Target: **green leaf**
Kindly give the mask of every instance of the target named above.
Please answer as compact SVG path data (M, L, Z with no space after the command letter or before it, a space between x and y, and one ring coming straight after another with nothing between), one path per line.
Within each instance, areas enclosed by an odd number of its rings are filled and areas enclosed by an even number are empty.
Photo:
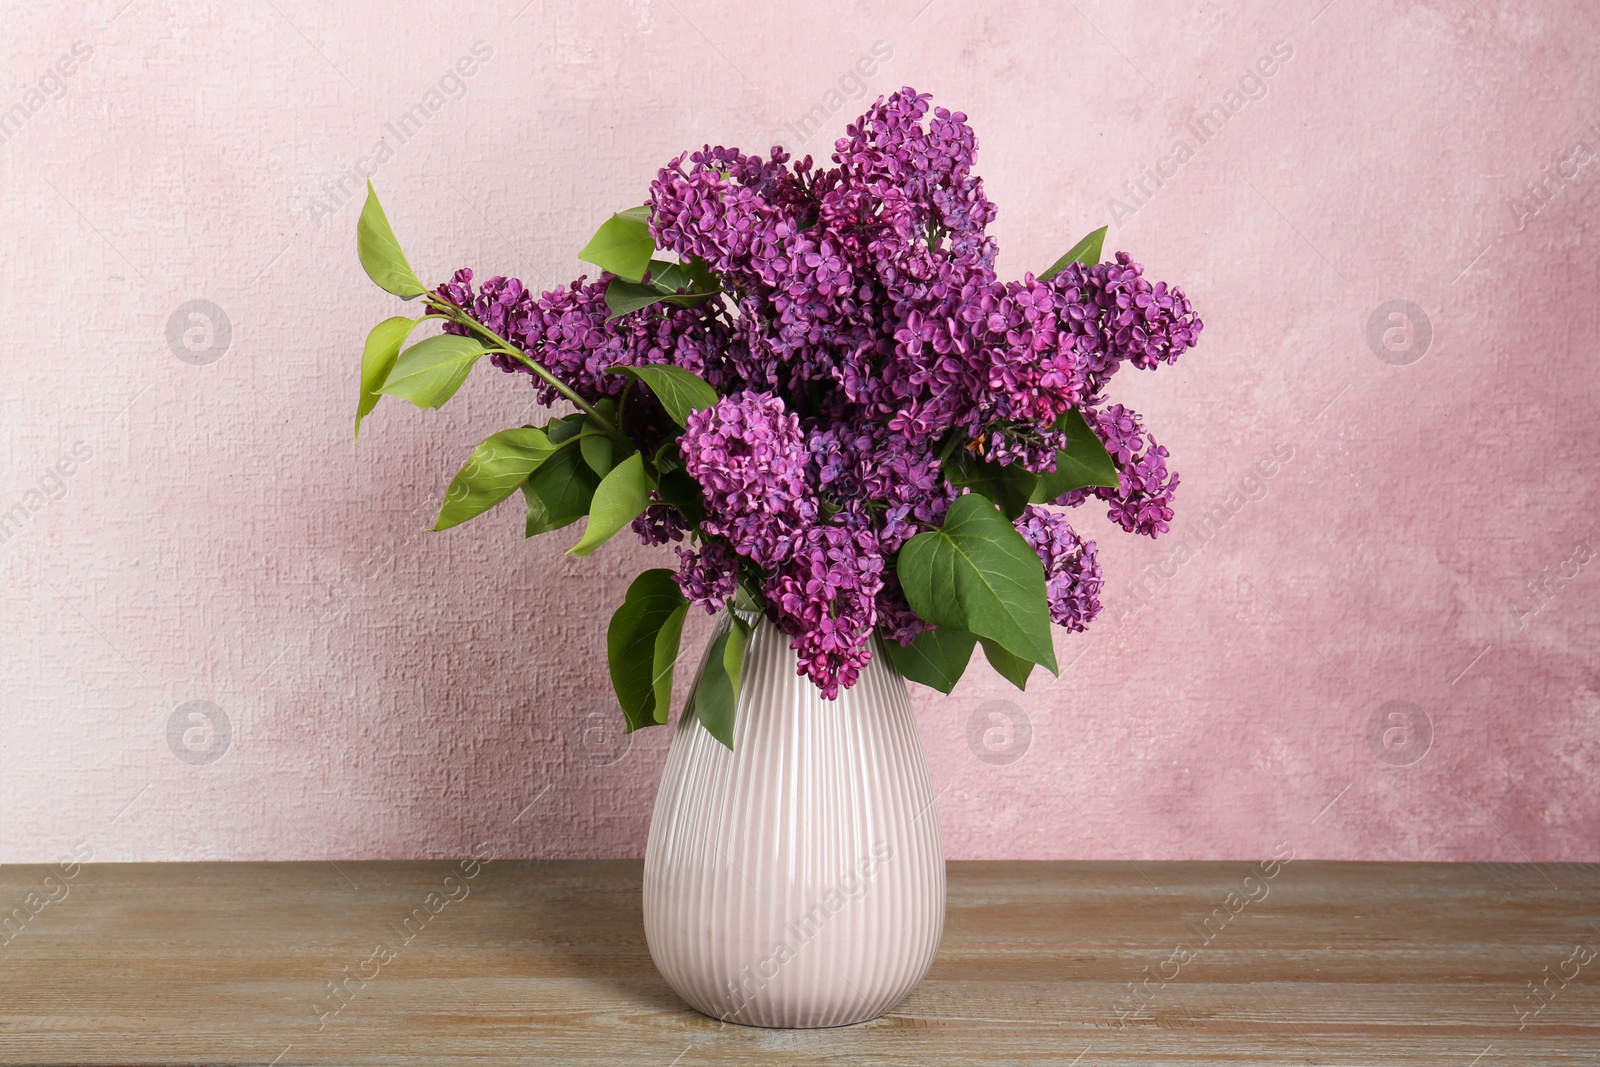
M662 445L657 451L652 461L652 465L660 476L684 470L684 466L676 439Z
M653 662L653 688L654 698L653 717L657 723L666 723L669 717L675 669L680 652L682 628L687 614L688 604L683 604L674 610L663 623L655 640Z
M1035 664L1013 655L996 643L985 638L981 642L988 662L996 671L1021 690L1025 690L1027 681Z
M641 207L615 214L601 225L593 237L579 254L579 258L630 282L640 282L649 266L655 248L649 227L649 208Z
M658 399L670 417L680 426L684 426L690 414L716 404L719 398L715 390L696 374L683 368L665 364L652 364L643 366L613 366L607 369L611 373L622 374L644 383Z
M652 259L649 265L651 283L663 290L688 297L713 295L721 290L720 282L703 259L693 256L687 264Z
M733 682L727 671L728 647L733 627L715 637L708 651L707 657L691 698L691 706L699 721L716 740L732 751L736 698Z
M660 475L656 491L661 499L678 510L692 527L698 527L704 518L703 498L698 483L684 471L678 470Z
M952 502L941 528L916 535L901 548L896 570L911 608L922 618L936 626L962 630L996 642L1014 654L1057 671L1052 642L1043 570L1035 552L987 497L970 492Z
M526 480L521 486L526 505L525 538L530 538L557 528L552 526L544 504Z
M668 294L653 286L631 281L619 277L609 280L605 292L605 301L610 312L607 321L664 301Z
M605 297L610 314L607 321L659 303L669 303L681 306L691 306L717 295L717 290L704 292L682 293L665 292L650 286L614 277L607 285Z
M1099 263L1103 253L1103 244L1108 227L1103 226L1085 236L1074 246L1044 272L1036 277L1042 282L1048 281L1074 262L1081 262L1091 266Z
M942 693L950 694L967 667L977 639L970 633L945 627L919 633L910 646L901 646L898 641L884 639L893 666L907 679L932 687Z
M720 283L704 261L695 256L688 264L653 259L648 262L649 281L645 282L618 277L608 283L604 298L611 313L608 318L615 318L663 302L686 307L695 305L718 295L722 290Z
M526 537L563 528L587 514L600 479L582 459L579 448L560 448L531 474L524 486L524 494L529 504ZM558 424L553 422L546 429L554 443L558 430Z
M485 353L482 345L471 338L450 334L442 334L423 340L400 353L380 392L404 398L424 409L441 407L456 393L477 361Z
M588 417L585 413L577 412L553 420L544 428L553 443L563 443L575 437L586 428Z
M741 682L742 666L753 627L736 612L730 612L732 623L724 653L724 671L728 675L733 692L736 698Z
M427 291L415 274L399 246L370 180L367 184L368 195L357 224L358 256L365 272L375 284L394 295L407 299L422 295Z
M732 612L736 619L742 618L752 626L758 621L763 609L756 597L754 597L744 583L740 582L736 586L736 591L732 607Z
M623 603L612 616L607 633L608 660L613 686L631 731L666 721L657 717L657 672L656 659L660 633L672 617L688 605L669 569L653 569L642 572L629 587Z
M593 495L587 527L581 540L567 552L571 555L586 556L642 513L651 502L649 495L655 483L644 467L642 454L636 452L618 464L602 479Z
M971 488L997 504L1008 519L1014 519L1021 515L1037 485L1040 476L1027 470L1018 462L1005 465L984 461L974 454L963 450L955 461L945 464L945 475L953 485Z
M1030 498L1032 503L1047 503L1072 490L1094 486L1117 487L1119 483L1118 468L1097 435L1077 408L1067 412L1056 424L1056 428L1067 433L1068 447L1056 453L1056 471L1041 473Z
M490 436L477 446L467 462L454 477L445 495L434 530L439 531L456 526L490 509L511 495L557 448L542 430L530 427L505 430Z
M613 466L612 458L614 442L612 438L603 434L596 433L585 435L579 438L579 446L582 457L595 473L603 477L610 472Z
M364 347L361 368L361 391L355 423L355 436L358 442L362 420L376 407L381 395L381 390L395 363L401 347L421 318L394 317L384 320L375 326L369 334Z

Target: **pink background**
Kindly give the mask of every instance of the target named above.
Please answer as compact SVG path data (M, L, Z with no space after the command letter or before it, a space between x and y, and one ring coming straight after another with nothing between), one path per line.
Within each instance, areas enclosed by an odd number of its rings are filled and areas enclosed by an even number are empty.
M399 306L361 276L352 239L358 207L336 184L388 135L375 180L414 264L431 280L462 264L553 285L581 271L574 254L607 212L638 203L653 170L686 146L787 144L819 153L872 96L911 83L972 118L1007 275L1045 266L1082 233L1115 217L1110 242L1186 288L1208 323L1201 346L1172 370L1120 378L1116 395L1147 415L1183 475L1177 530L1158 543L1113 534L1098 513L1109 611L1089 635L1059 637L1064 677L1017 693L980 665L950 697L915 691L951 857L1255 858L1286 841L1298 857L1600 860L1600 675L1597 671L1595 291L1596 8L1575 2L1253 3L1226 6L1010 3L719 5L687 0L583 4L189 3L12 4L0 48L0 109L17 104L1 148L0 510L22 507L0 544L0 860L51 861L85 841L99 860L463 855L482 840L509 856L638 856L668 731L618 738L603 656L603 628L631 573L671 558L619 540L588 560L565 559L566 535L524 543L516 505L448 534L425 533L446 480L479 438L525 417L528 387L483 367L442 414L385 402L352 445L358 354L366 329ZM1389 300L1417 306L1384 348L1368 319ZM228 740L179 712L191 700L211 701L228 718ZM785 124L838 103L825 131L799 146ZM384 126L419 101L439 105L403 143ZM211 301L232 326L224 347L217 321L172 316L189 300ZM1230 117L1204 144L1187 125L1215 103ZM449 73L479 40L493 51L460 81ZM876 44L888 54L860 84L849 75ZM1278 45L1271 78L1240 80ZM1381 719L1391 700L1416 706L1407 722Z

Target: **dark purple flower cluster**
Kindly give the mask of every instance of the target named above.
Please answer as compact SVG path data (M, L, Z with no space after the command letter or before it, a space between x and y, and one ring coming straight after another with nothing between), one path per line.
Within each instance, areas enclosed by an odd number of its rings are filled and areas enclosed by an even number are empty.
M1099 265L1072 264L1051 279L998 280L995 242L986 230L997 214L972 167L978 141L964 118L908 88L881 99L838 140L829 169L774 149L766 158L711 145L673 160L652 182L648 205L655 244L686 262L699 259L720 279L725 295L688 308L663 304L611 318L603 298L610 276L533 296L514 279L493 278L475 292L465 270L439 290L591 400L620 396L626 380L603 372L616 364L670 363L694 371L718 389L720 402L691 416L677 441L685 471L700 486L704 515L694 532L699 548L681 548L680 586L691 600L717 611L744 582L800 652L801 668L831 698L869 661L873 631L905 644L930 627L912 612L894 576L893 558L908 538L939 525L958 490L947 480L943 457L959 454L1046 471L1067 439L1055 426L1065 412L1080 408L1123 468L1120 488L1068 494L1060 505L1100 496L1123 528L1153 536L1167 529L1176 477L1165 470L1166 455L1130 411L1104 402L1105 384L1123 361L1146 370L1172 361L1195 343L1203 326L1180 289L1149 281L1124 252ZM1094 548L1053 512L1031 506L1017 524L1044 564L1054 620L1080 630L1099 612L1100 575ZM679 540L690 524L660 503L634 523L647 544ZM526 370L518 360L495 357L504 370Z
M1079 354L1079 395L1087 407L1099 405L1106 382L1123 361L1145 370L1171 363L1196 343L1203 326L1182 290L1162 282L1153 285L1143 278L1143 266L1133 262L1126 252L1118 252L1114 260L1087 267L1080 263L1069 264L1051 283L1059 286L1068 310L1064 323L1078 339L1075 346Z
M664 503L657 503L650 506L633 521L632 528L641 543L652 546L681 541L683 537L691 528L684 516L676 509Z
M738 560L726 543L719 540L710 540L697 552L679 547L675 549L682 565L675 578L685 597L692 602L705 607L710 614L727 606L737 592Z

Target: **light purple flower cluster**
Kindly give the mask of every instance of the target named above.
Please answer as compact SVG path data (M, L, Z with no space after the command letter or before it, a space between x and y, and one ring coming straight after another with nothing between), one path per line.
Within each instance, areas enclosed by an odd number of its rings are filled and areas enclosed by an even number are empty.
M472 270L464 267L436 291L471 314L476 320L537 359L550 372L589 400L620 396L628 382L624 376L605 373L608 368L620 365L674 364L697 373L715 385L720 384L719 366L727 341L721 319L706 307L686 308L664 305L652 316L634 315L612 319L604 297L610 275L592 283L581 279L537 297L516 278L492 277L474 292ZM529 367L509 355L496 354L489 358L502 370L533 375ZM557 400L556 390L537 378L539 402L549 405ZM445 330L463 334L464 328L447 322Z
M815 522L818 507L806 479L808 457L799 416L786 410L784 400L769 393L746 392L723 398L714 406L690 415L679 444L686 471L699 483L708 509L700 530L707 535L723 538L741 555L763 569L771 569L792 558L796 539Z
M1119 404L1086 413L1090 423L1119 467L1119 485L1116 489L1101 487L1071 491L1052 503L1075 507L1091 496L1110 502L1108 516L1126 531L1155 537L1168 531L1173 513L1171 504L1178 482L1178 473L1168 471L1166 463L1169 453L1144 429L1141 417Z
M1082 631L1102 611L1099 596L1103 581L1096 554L1096 543L1080 537L1060 514L1035 505L1028 505L1013 525L1039 556L1045 570L1047 598L1053 622L1073 631Z
M1153 536L1167 529L1176 477L1135 414L1104 400L1105 385L1123 361L1147 370L1172 361L1197 341L1202 325L1180 288L1150 282L1124 252L1099 265L1072 264L1048 281L997 279L995 242L986 230L997 214L972 166L978 141L964 118L908 88L880 100L837 141L830 169L773 150L766 158L711 145L673 160L651 184L649 203L654 243L685 262L698 257L721 281L725 296L686 308L665 304L611 318L603 297L610 275L534 297L514 279L493 278L475 292L467 270L439 289L589 399L620 397L626 380L603 372L616 364L670 363L693 371L715 386L722 400L690 417L676 443L686 472L699 486L704 514L695 527L696 548L680 548L679 584L689 599L717 611L744 582L800 652L801 668L831 698L870 660L873 630L905 645L929 627L909 607L894 575L893 557L908 538L939 525L958 490L948 481L944 457L960 455L1047 471L1067 439L1055 424L1068 411L1079 408L1123 469L1119 489L1070 492L1055 503L1075 506L1091 495L1109 501L1111 517L1126 529ZM1030 506L1016 523L1045 568L1053 620L1079 631L1099 613L1100 574L1094 548L1052 511ZM634 523L647 544L679 540L692 524L660 502ZM526 370L514 359L494 357L505 370ZM663 442L676 430L658 420Z

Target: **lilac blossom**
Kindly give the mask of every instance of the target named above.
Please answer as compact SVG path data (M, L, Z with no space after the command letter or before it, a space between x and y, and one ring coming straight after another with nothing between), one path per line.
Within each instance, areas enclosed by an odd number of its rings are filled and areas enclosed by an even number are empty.
M798 416L788 411L782 398L769 393L739 393L691 415L679 443L686 470L700 485L706 514L700 528L707 534L726 538L736 552L762 567L771 568L789 559L795 539L816 519L816 501L806 480L807 455Z
M1086 418L1119 468L1118 488L1097 487L1069 492L1054 503L1075 507L1091 496L1110 502L1109 517L1128 532L1154 537L1168 531L1173 513L1171 504L1178 482L1178 475L1167 468L1168 451L1145 430L1140 416L1121 405L1112 405L1102 410L1085 412Z
M997 214L973 168L978 142L965 117L908 88L878 99L836 142L829 167L773 149L765 157L709 144L663 166L649 189L650 231L661 254L702 261L722 281L723 295L685 308L665 303L614 316L604 302L610 274L536 294L514 278L492 277L476 289L466 268L436 290L591 403L620 399L629 381L609 368L670 363L703 377L722 397L678 429L649 394L635 389L617 414L647 457L675 438L685 472L698 488L704 516L693 523L658 496L632 527L646 545L680 542L678 582L687 598L713 612L726 605L742 581L800 654L800 669L832 699L871 658L873 632L905 645L930 628L910 607L894 575L895 555L910 537L939 526L958 490L946 479L946 457L957 454L1036 472L1051 469L1067 437L1055 427L1066 412L1080 410L1120 467L1119 486L1070 492L1054 503L1108 502L1110 518L1125 530L1154 537L1168 529L1177 477L1137 414L1105 400L1106 385L1123 362L1147 370L1172 362L1196 343L1203 327L1182 289L1149 280L1125 252L1097 265L1071 264L1047 281L996 277L996 243L987 231ZM1100 612L1097 551L1055 512L1029 505L1016 524L1045 567L1051 618L1080 631ZM557 392L514 355L490 356L503 371L529 374L543 403Z
M685 597L690 601L701 606L711 615L728 606L737 591L737 559L726 543L719 540L710 540L698 551L675 548L682 564L675 579Z
M472 271L464 267L436 291L526 354L589 401L620 396L628 382L624 376L606 373L611 367L672 363L719 384L718 355L727 341L727 329L710 305L688 309L663 304L655 315L612 317L603 297L610 275L590 283L581 278L567 286L536 296L516 278L492 277L474 292ZM499 369L533 375L531 368L513 356L495 352L490 358ZM539 402L549 405L558 399L555 388L536 378ZM445 330L464 334L464 328L447 322Z
M827 699L835 699L840 688L852 686L871 655L870 637L876 622L876 596L882 588L884 561L876 541L866 524L812 524L796 542L791 558L778 567L763 592L781 630L793 638L791 647L799 654L799 673L812 678Z
M684 535L691 529L690 525L678 510L663 503L650 504L632 523L631 527L642 544L654 546L682 540Z
M1097 559L1095 542L1081 538L1062 515L1036 505L1028 505L1013 525L1038 555L1045 572L1047 601L1053 622L1070 630L1083 631L1101 612L1099 594L1103 584L1102 573Z

